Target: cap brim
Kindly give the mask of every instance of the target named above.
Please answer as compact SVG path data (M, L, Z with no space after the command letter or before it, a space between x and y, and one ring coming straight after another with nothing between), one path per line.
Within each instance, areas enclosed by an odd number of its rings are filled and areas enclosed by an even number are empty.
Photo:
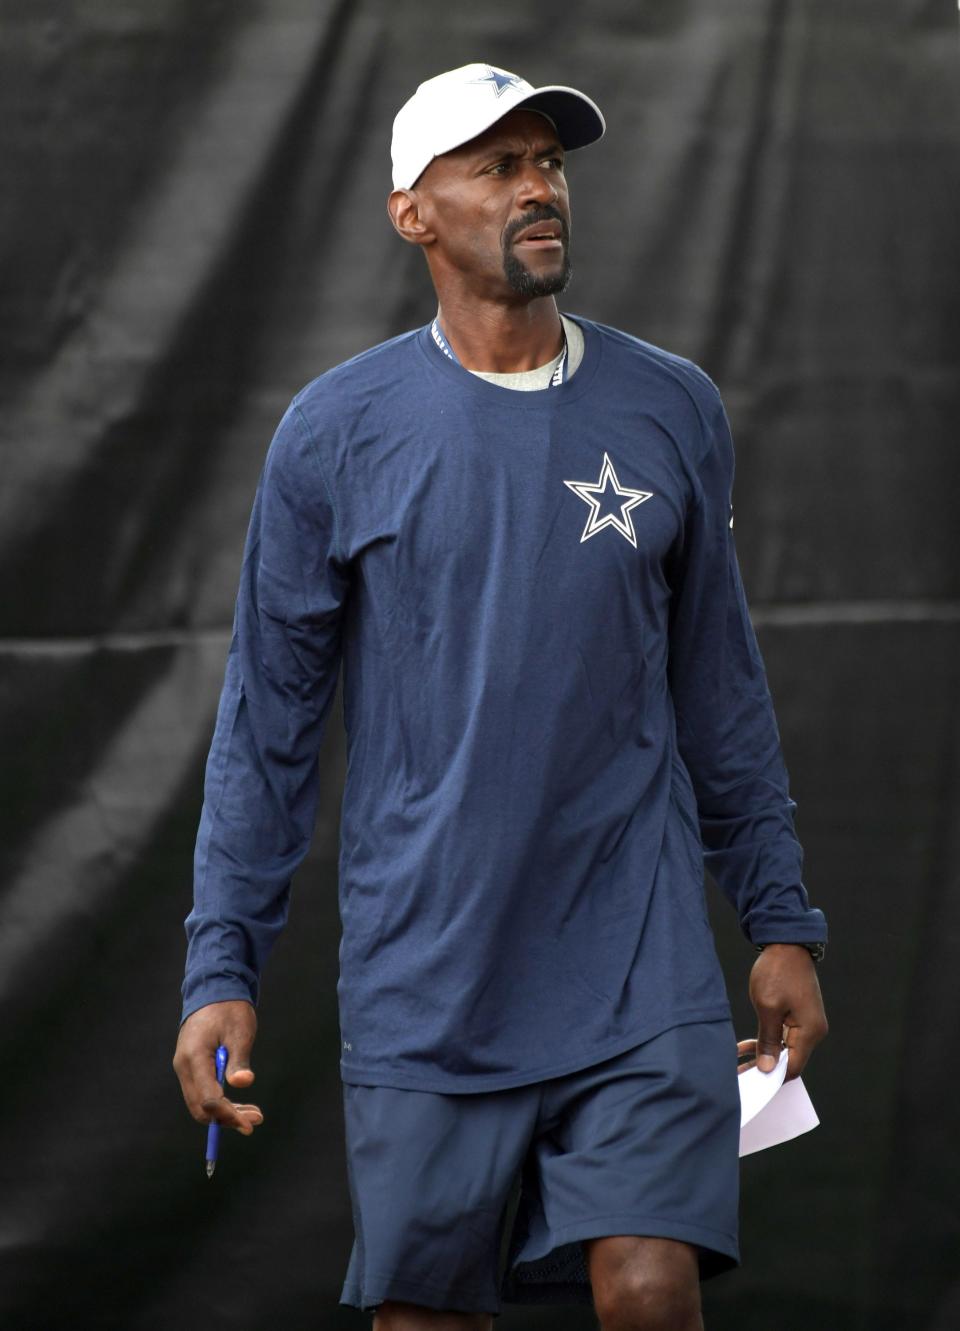
M530 95L514 103L511 110L525 106L545 112L555 123L563 147L570 150L586 146L602 137L606 129L604 117L595 103L585 95L574 89L562 86L547 86L537 89Z
M585 146L602 138L606 128L604 118L598 107L588 96L572 88L556 84L532 89L529 93L514 100L506 96L495 106L488 106L477 120L467 126L460 120L444 126L445 132L431 124L428 130L421 125L422 153L404 156L403 166L399 168L394 154L394 188L412 188L433 159L460 147L484 133L511 111L525 107L541 112L554 123L563 148L571 150ZM407 110L409 103L398 114L394 123L394 139L396 143L397 123Z

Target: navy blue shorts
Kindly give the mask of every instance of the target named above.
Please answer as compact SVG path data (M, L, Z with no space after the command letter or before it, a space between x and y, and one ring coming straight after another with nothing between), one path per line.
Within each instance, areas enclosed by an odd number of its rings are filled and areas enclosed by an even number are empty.
M501 1302L589 1303L593 1299L581 1240L606 1235L662 1236L684 1241L698 1248L701 1279L738 1265L739 1107L736 1040L731 1022L725 1020L675 1026L627 1051L585 1069L524 1086L495 1091L452 1094L347 1084L343 1086L348 1176L356 1237L339 1302L367 1310L390 1298L441 1310L499 1313Z

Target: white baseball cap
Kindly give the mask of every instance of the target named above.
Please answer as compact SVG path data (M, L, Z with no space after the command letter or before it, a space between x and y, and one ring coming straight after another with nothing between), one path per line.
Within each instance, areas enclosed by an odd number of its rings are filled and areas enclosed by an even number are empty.
M473 63L440 74L420 84L413 96L404 104L394 119L391 150L394 188L410 188L433 158L474 139L510 111L522 106L544 113L554 124L564 149L576 149L598 140L605 133L605 121L598 107L589 97L570 87L551 85L535 88L517 75L488 64Z

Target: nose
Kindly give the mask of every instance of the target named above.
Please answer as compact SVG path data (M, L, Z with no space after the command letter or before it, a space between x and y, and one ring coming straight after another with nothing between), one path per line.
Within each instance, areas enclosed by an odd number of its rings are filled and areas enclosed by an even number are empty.
M521 210L535 204L555 204L560 192L536 162L528 161L523 164L519 182L517 201Z

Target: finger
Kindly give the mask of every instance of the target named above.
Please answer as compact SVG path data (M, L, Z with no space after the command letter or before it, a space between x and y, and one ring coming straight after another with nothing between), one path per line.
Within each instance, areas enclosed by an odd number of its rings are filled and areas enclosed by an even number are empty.
M198 1058L184 1050L175 1063L183 1097L190 1115L198 1122L210 1122L209 1118L201 1106L204 1102L222 1098L223 1092L211 1070L207 1069L207 1058Z
M246 1106L242 1108L223 1096L212 1097L201 1102L200 1109L204 1121L218 1123L220 1126L235 1129L243 1135L250 1135L255 1127L262 1121L262 1114L257 1106Z
M208 1106L221 1102L225 1105L232 1105L225 1099L223 1089L216 1076L215 1062L206 1049L191 1051L184 1094L193 1117L201 1121L224 1121L211 1115ZM224 1108L223 1113L231 1112Z
M800 1076L808 1061L816 1042L799 1026L786 1027L785 1044L788 1049L788 1060L785 1081L790 1081Z
M241 1121L235 1129L243 1135L251 1135L254 1129L263 1123L263 1115L257 1106L235 1106Z
M235 1104L235 1108L238 1114L253 1126L258 1126L263 1123L264 1119L263 1113L257 1105L243 1105Z
M783 1044L783 1032L782 1013L772 1013L761 1011L759 1015L759 1029L756 1043L757 1065L762 1072L770 1072L777 1066Z
M738 1065L737 1070L738 1076L756 1065L756 1039L747 1039L737 1042Z
M821 1002L808 1014L796 1014L792 1023L784 1027L784 1042L788 1050L788 1065L785 1080L792 1080L801 1075L814 1049L826 1036L828 1028Z
M196 1121L205 1123L218 1122L224 1126L237 1127L239 1122L235 1115L235 1107L232 1101L226 1098L222 1087L216 1078L215 1061L208 1049L203 1047L187 1052L182 1083L184 1098L191 1114Z

